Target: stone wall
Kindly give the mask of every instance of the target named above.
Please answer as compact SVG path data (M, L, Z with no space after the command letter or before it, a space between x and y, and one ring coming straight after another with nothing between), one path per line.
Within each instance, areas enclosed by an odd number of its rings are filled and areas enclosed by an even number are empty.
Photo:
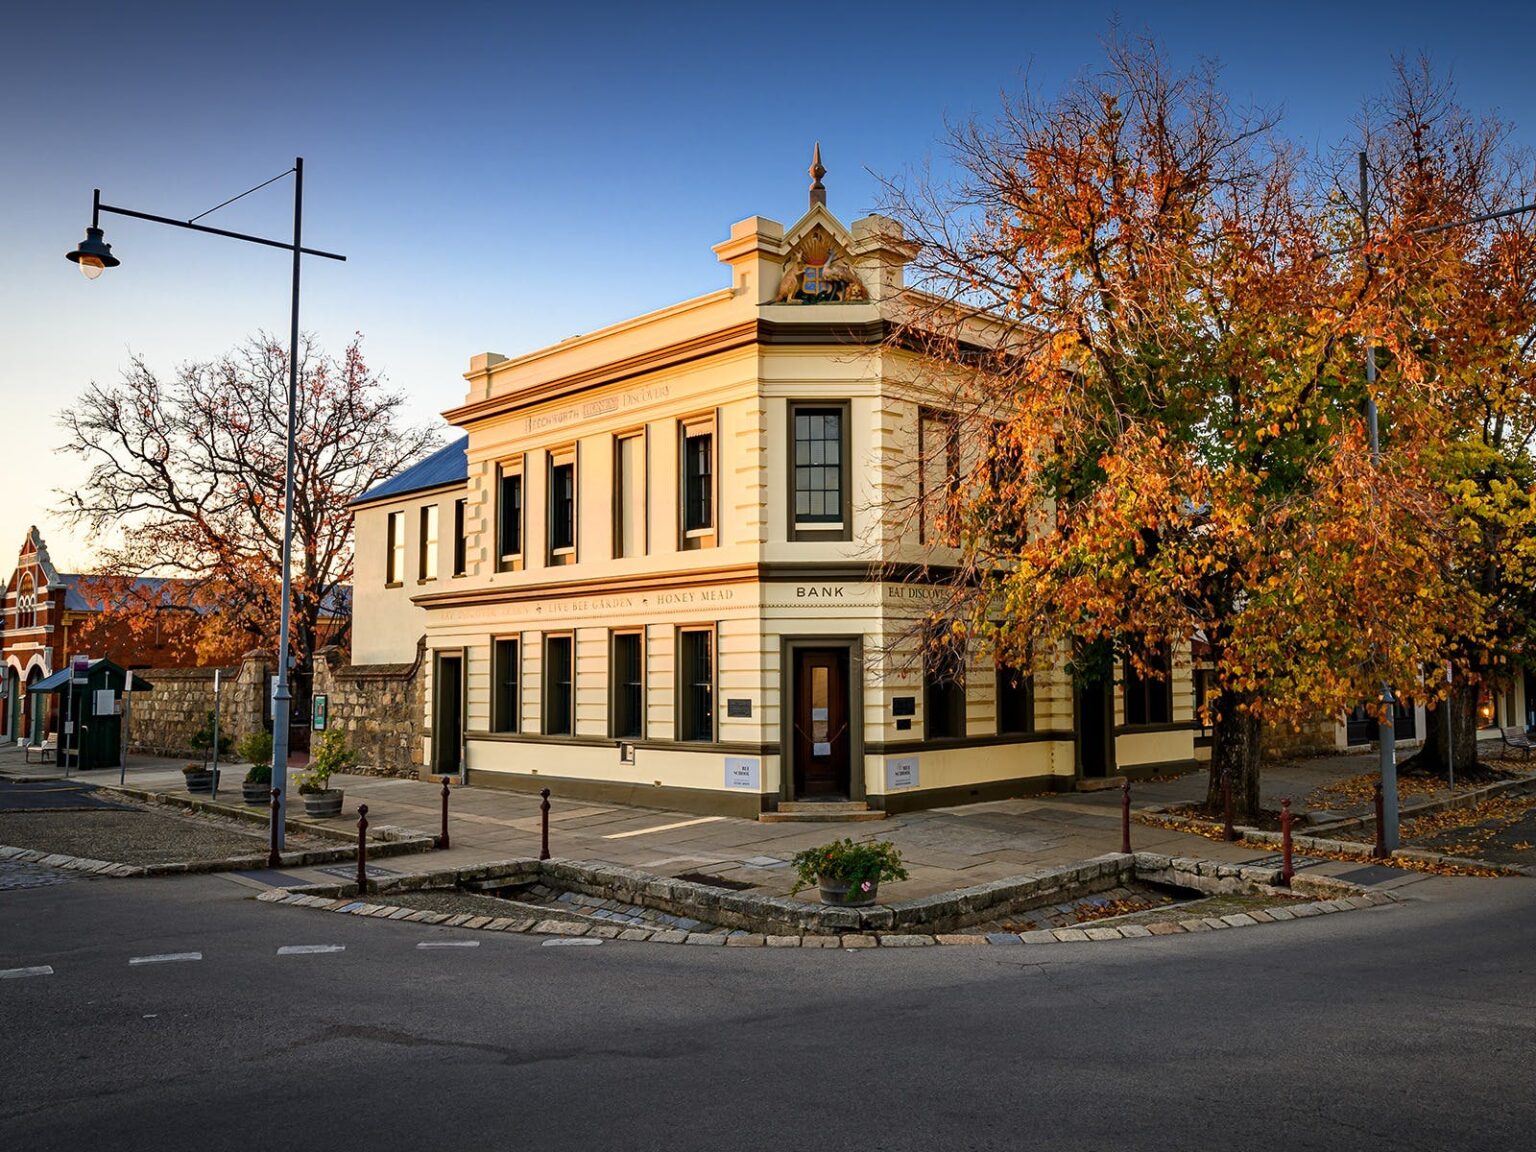
M372 774L415 777L422 762L421 727L425 712L423 668L427 643L424 635L418 641L414 661L402 664L351 665L343 663L344 655L338 647L325 648L316 653L313 693L327 696L328 729L344 731L358 758L358 769Z
M1277 759L1337 752L1336 733L1337 723L1331 715L1305 721L1298 729L1283 720L1265 724L1261 734L1261 754L1264 759Z
M193 739L214 706L214 668L165 668L137 670L134 677L148 682L152 687L147 691L136 691L131 695L128 744L133 751L167 756L194 755ZM251 652L236 666L219 669L221 684L219 703L220 734L237 743L244 735L263 726L263 695L269 662L266 652Z
M406 664L350 665L339 647L322 648L316 654L311 692L327 697L327 728L344 731L359 760L358 771L384 775L415 776L421 762L425 643L425 635L418 641L416 659ZM193 738L213 706L214 668L184 669L145 669L134 674L152 685L154 689L133 694L128 741L133 751L166 756L194 756ZM220 669L222 684L219 733L237 743L245 734L265 729L267 679L274 666L271 652L249 652L238 666Z

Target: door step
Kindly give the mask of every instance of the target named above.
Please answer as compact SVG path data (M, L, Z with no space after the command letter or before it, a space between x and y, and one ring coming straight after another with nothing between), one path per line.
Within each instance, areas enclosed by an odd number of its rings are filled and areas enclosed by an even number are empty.
M866 802L836 801L784 801L779 804L777 811L758 813L759 822L769 823L788 822L865 822L883 820L888 815L884 811L870 809Z

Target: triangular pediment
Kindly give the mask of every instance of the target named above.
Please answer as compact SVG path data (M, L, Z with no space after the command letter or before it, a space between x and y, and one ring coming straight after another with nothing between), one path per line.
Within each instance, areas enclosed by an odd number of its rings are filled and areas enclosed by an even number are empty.
M784 259L778 288L772 303L811 304L868 302L870 296L863 274L855 268L849 253L852 237L846 227L821 203L816 203L791 227L784 240L787 253Z
M58 574L51 561L46 544L36 526L30 526L19 555L19 560L23 566L29 563L34 564L40 569L42 576L41 584L45 587L58 583Z
M784 243L791 251L804 240L819 225L829 233L838 246L845 250L851 241L851 235L847 228L834 216L824 204L816 203L785 233Z

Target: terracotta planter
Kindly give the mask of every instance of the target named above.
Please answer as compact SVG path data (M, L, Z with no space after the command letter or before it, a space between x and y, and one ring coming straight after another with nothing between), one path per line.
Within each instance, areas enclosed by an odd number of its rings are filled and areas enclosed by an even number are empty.
M184 781L186 789L192 793L212 793L213 775L211 771L194 773L184 773Z
M328 789L320 792L302 793L306 817L327 818L340 815L343 801L343 789Z
M847 907L860 907L872 905L876 902L878 894L878 882L872 884L868 892L860 891L852 882L840 880L818 878L818 887L823 904Z

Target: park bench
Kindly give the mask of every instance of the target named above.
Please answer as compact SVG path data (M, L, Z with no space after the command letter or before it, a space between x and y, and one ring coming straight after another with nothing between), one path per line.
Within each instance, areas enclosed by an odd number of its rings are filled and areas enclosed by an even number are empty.
M54 734L49 734L40 741L34 740L24 744L24 750L25 762L30 763L34 752L38 754L40 763L45 763L54 756L56 749L56 742Z
M1536 749L1536 743L1533 743L1525 731L1519 726L1501 728L1501 738L1505 747L1504 758L1507 758L1511 750L1520 750L1523 760L1528 760L1532 751Z

